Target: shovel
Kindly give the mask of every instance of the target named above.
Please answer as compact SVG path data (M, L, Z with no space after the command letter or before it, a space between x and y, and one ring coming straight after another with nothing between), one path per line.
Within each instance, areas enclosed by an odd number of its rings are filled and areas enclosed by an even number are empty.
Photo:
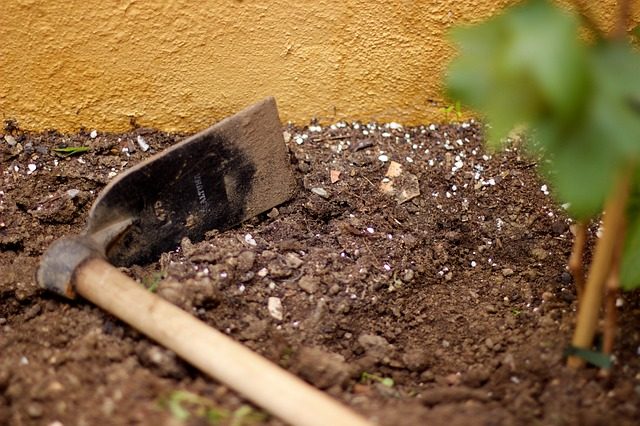
M295 190L295 181L289 163L274 98L268 98L171 147L124 172L106 186L90 210L87 228L82 235L61 239L54 242L43 256L36 275L39 286L71 298L79 295L104 309L171 350L190 363L288 423L307 426L370 425L365 419L305 382L170 303L146 290L115 267L155 260L162 252L174 249L184 236L198 242L207 230L228 228L288 200Z

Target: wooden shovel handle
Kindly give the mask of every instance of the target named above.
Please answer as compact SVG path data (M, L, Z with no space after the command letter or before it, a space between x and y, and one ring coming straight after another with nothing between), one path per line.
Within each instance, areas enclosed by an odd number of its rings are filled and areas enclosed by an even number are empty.
M77 293L104 309L171 350L187 361L212 377L224 383L281 419L294 425L307 426L372 426L369 422L356 413L305 382L170 303L149 292L104 260L94 258L84 261L75 272L75 286Z

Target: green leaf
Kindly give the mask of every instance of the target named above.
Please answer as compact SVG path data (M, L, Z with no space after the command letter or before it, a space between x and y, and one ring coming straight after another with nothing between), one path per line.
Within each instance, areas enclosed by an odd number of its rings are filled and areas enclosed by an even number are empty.
M66 157L86 152L90 150L90 148L86 146L79 146L77 147L72 147L54 148L53 151L59 155L63 157Z
M169 397L167 403L167 407L171 413L174 417L180 420L187 420L190 416L189 411L182 406L182 401L187 401L194 402L194 397L197 398L196 396L187 392L183 391L174 391Z
M539 110L538 113L550 113L562 118L571 117L579 107L586 78L584 70L585 60L585 49L578 37L578 22L577 18L545 1L532 1L514 9L507 17L506 24L512 37L510 44L505 52L505 65L511 73L525 76L538 92L543 104L540 106L549 110Z
M627 156L640 156L640 113L635 105L640 96L640 54L627 43L618 41L610 41L599 45L591 50L590 67L592 74L592 96L588 112L588 118L593 126L598 128L603 135L607 135L609 145L608 149L615 149Z
M628 221L623 254L620 267L620 285L625 290L631 290L640 288L640 184L640 176L636 175L634 183L635 187L628 203L628 209L627 213Z
M555 142L550 160L545 166L548 176L556 190L558 198L564 203L569 203L569 213L574 217L581 219L592 217L602 211L606 199L611 190L618 172L618 166L624 158L616 149L611 149L607 134L591 122L585 122L583 127L576 130L561 143Z
M572 345L565 349L564 356L576 356L583 359L583 360L592 365L605 369L609 369L612 367L612 363L611 356L604 353L585 349L576 347Z
M229 426L239 426L248 425L256 423L260 423L264 422L267 418L266 414L262 412L256 411L249 405L243 405L237 409L233 413L231 422Z
M384 377L380 382L381 384L387 387L393 387L395 384L394 380L390 377Z
M500 146L500 139L505 137L515 126L534 123L549 117L562 121L570 121L581 112L587 82L585 46L578 38L578 20L573 16L543 0L533 0L508 10L505 14L493 18L482 24L455 30L450 35L459 48L460 53L450 65L446 79L447 92L450 97L457 99L483 113L491 125L488 142L493 147Z

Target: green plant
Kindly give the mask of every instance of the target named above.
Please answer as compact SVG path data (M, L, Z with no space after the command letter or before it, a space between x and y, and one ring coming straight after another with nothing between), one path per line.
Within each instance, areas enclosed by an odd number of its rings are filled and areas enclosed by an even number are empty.
M267 417L264 413L256 411L248 405L243 405L232 412L215 406L212 402L207 399L187 391L179 390L173 392L166 397L160 400L160 405L165 408L177 419L181 421L185 421L192 417L200 418L213 425L217 425L224 422L230 426L239 426L248 425L264 421Z
M455 113L456 119L460 120L462 116L461 106L461 102L459 101L455 101L455 103L442 107L441 110L443 112L445 121L449 121L451 113Z
M492 127L488 131L488 144L491 149L499 149L512 129L525 125L529 133L525 148L543 157L541 171L551 183L559 199L570 206L569 211L578 221L582 233L588 220L596 217L604 210L604 234L598 242L584 290L579 287L579 311L570 364L576 366L583 362L576 358L592 348L605 283L608 290L608 316L613 322L615 306L610 306L619 283L625 290L640 287L640 268L636 265L640 254L640 171L637 167L640 151L640 55L624 32L629 6L629 1L621 1L616 37L605 37L585 14L580 15L555 7L545 0L529 0L481 24L454 30L452 37L459 48L459 56L450 64L446 83L449 95L483 114ZM572 256L572 271L578 284L582 280L581 271L583 239L577 239ZM605 336L605 352L610 351L612 344ZM589 32L588 37L580 36L580 25ZM613 335L610 325L604 332Z
M392 388L395 384L394 380L390 377L384 377L366 372L361 373L360 381L364 383L374 381L380 383L385 386Z
M146 289L150 292L155 293L159 284L165 275L163 272L156 271L142 278L142 283Z
M66 157L79 154L86 152L90 150L90 148L86 146L80 146L76 147L66 147L54 148L53 151L55 153L62 157Z

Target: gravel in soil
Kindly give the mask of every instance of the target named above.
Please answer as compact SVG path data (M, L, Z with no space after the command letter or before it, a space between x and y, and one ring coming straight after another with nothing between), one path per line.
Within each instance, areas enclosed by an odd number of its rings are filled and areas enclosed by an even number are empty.
M568 218L536 176L536 164L513 145L503 153L491 155L482 149L482 128L474 122L406 128L395 123L338 123L326 127L314 122L304 127L286 126L283 130L300 183L295 199L226 232L210 231L202 241L184 241L153 264L132 266L124 271L150 289L382 425L502 425L548 424L561 425L636 424L640 414L640 305L637 294L626 294L619 300L621 324L613 373L604 380L594 368L575 372L564 367L562 352L570 339L575 317L575 290L565 265L573 242ZM70 135L24 132L7 122L0 138L0 425L181 424L182 408L189 414L186 424L206 424L205 414L219 416L223 424L242 418L243 424L281 425L231 390L208 378L112 316L83 301L68 301L38 289L33 276L40 255L55 238L82 230L88 209L102 187L120 171L180 140L180 136L140 128L124 134L86 132ZM88 147L89 151L67 156L55 148Z

